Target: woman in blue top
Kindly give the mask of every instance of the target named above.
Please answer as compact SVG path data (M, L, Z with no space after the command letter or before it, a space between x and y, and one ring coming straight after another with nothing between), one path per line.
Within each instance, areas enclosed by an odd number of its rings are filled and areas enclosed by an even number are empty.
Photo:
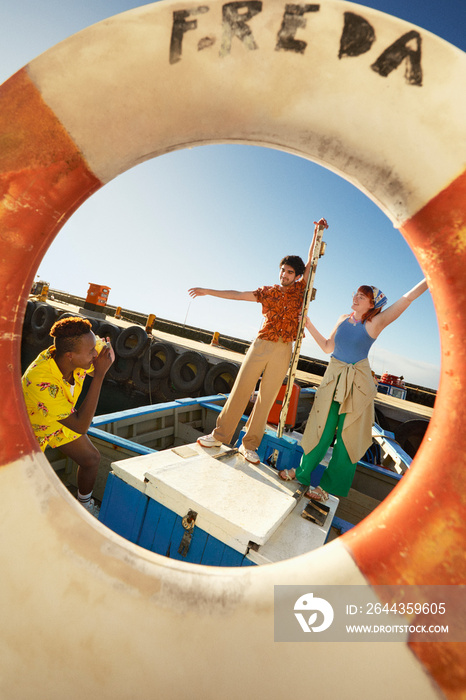
M301 443L304 453L300 466L295 470L283 470L278 475L284 480L296 479L301 483L309 485L312 471L318 466L336 435L331 460L318 485L307 492L306 496L321 501L328 500L328 492L338 496L347 496L353 480L357 463L372 443L372 427L374 419L374 401L377 391L368 359L368 353L373 343L383 329L398 318L428 287L425 279L382 312L387 302L385 295L375 287L365 285L360 287L353 298L352 313L341 316L329 338L324 338L307 317L306 327L322 350L332 356L316 396Z

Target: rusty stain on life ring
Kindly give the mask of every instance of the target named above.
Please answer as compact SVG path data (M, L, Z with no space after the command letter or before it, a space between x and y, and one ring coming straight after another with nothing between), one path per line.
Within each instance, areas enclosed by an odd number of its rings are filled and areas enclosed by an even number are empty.
M0 297L0 312L3 327L0 339L0 352L8 360L0 368L0 381L2 388L1 421L5 431L0 444L0 465L8 464L22 454L37 451L38 446L31 430L18 431L18 425L27 425L27 417L19 388L21 327L27 298L38 265L56 232L86 198L102 186L100 181L91 173L78 150L55 115L47 107L23 68L0 88L0 130L3 134L0 181L0 238L2 250L8 250L8 258L0 267L0 283L3 293ZM16 272L13 285L11 272ZM41 202L40 211L36 205Z
M464 460L464 446L459 438L463 434L466 421L466 403L464 399L466 356L465 336L466 332L466 289L464 282L466 239L466 174L465 173L434 198L403 226L403 232L435 288L439 314L445 322L440 329L443 352L443 373L435 411L423 444L417 454L413 470L404 477L402 488L397 489L385 503L385 510L366 519L365 525L370 531L370 536L358 537L357 529L347 535L349 545L360 570L372 585L391 584L460 585L466 580L466 559L463 552L466 539L466 496L461 484L462 475L458 467ZM410 642L410 646L435 679L449 692L464 688L466 677L464 670L464 643L433 643ZM450 611L450 619L461 621L464 611ZM404 489L409 486L416 497L407 497ZM435 497L428 483L435 484ZM442 467L441 480L437 472L440 463Z

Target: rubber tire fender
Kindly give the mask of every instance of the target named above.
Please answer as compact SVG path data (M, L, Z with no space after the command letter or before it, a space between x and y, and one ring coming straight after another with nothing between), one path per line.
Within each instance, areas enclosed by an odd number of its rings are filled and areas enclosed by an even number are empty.
M170 377L166 377L159 382L158 383L156 394L160 396L159 403L174 401L185 397L187 392L176 390L174 386L171 381Z
M109 337L112 347L115 348L116 342L121 330L121 328L115 324L110 323L105 321L100 323L99 334L100 338L105 338Z
M96 335L100 335L100 331L101 321L97 319L90 317L85 317L91 324L92 328L92 332Z
M67 318L78 318L85 319L85 318L85 316L79 313L65 312L63 313L62 313L58 316L57 320L61 320ZM88 319L86 319L86 320L90 320Z
M35 308L35 302L32 300L28 300L27 302L25 314L23 322L23 332L29 328L31 321Z
M204 382L205 395L212 395L224 393L230 393L239 371L239 365L226 361L222 361L214 365L211 365L206 375ZM223 386L217 386L220 382ZM229 380L225 378L229 376Z
M115 353L122 358L138 358L143 352L148 342L148 335L144 328L141 326L132 325L122 330L118 336L115 345ZM127 342L135 338L135 343L128 346Z
M97 335L99 331L100 323L98 319L91 318L79 313L65 312L60 315L57 320L61 320L67 318L81 318L90 322L92 332Z
M36 306L31 317L31 329L35 338L38 340L43 340L49 334L50 330L56 319L56 312L55 308L46 303L41 303Z
M142 368L146 375L152 379L163 379L169 376L172 365L176 355L173 346L167 343L157 342L151 342L146 349L142 358ZM160 357L165 357L164 362ZM154 368L154 362L156 365Z
M429 424L429 420L419 419L412 419L404 422L397 426L394 431L395 439L405 452L406 452L413 458L419 448Z
M132 376L134 365L135 363L134 358L121 358L117 356L112 364L108 370L106 374L106 378L114 380L118 382L124 382L131 378Z
M187 394L198 391L202 387L207 370L208 363L205 357L201 354L195 351L187 351L180 354L173 362L170 372L170 379L175 391L179 391ZM186 368L189 366L194 366L195 370L193 377L186 378ZM192 371L192 367L188 368Z
M134 363L132 372L131 379L134 389L147 395L150 393L150 380L148 376L144 373L142 365L142 358L138 358Z

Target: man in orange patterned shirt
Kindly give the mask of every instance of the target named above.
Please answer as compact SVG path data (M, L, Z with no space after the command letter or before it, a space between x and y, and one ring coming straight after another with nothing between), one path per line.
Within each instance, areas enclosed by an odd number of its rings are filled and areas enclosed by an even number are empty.
M260 376L262 375L259 392L253 409L245 427L245 434L239 450L246 460L254 464L259 463L260 459L256 451L262 439L270 411L285 377L290 363L293 343L296 337L306 284L309 275L312 257L312 244L306 265L299 256L287 256L280 262L279 284L261 287L252 292L241 292L233 290L214 290L197 287L190 289L189 293L193 298L206 295L227 299L261 302L265 322L258 335L251 345L242 364L231 393L217 420L216 427L212 433L198 439L198 443L205 447L212 447L230 443L239 421Z

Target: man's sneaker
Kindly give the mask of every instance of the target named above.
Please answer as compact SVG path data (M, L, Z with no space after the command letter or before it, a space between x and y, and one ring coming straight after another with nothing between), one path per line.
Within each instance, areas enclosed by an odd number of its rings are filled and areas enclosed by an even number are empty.
M253 464L257 464L260 463L260 459L257 453L254 451L246 449L242 443L240 447L239 446L239 451L244 458L249 462Z
M222 445L222 442L214 438L213 434L209 434L209 435L204 436L197 439L197 443L204 447L209 448L214 447L218 447Z
M98 518L100 510L100 505L99 505L91 498L89 502L85 504L81 503L82 506L92 515L97 518Z

